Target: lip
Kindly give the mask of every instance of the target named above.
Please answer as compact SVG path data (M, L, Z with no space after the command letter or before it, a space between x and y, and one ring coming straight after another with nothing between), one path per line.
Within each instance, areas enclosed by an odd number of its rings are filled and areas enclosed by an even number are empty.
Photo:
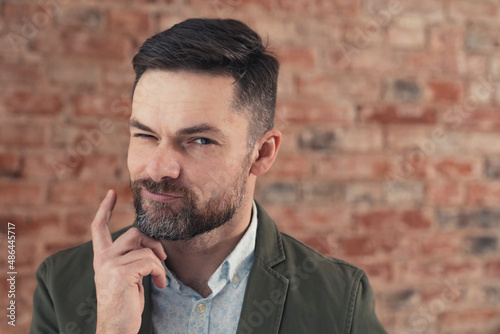
M175 194L169 193L165 193L159 194L150 192L142 187L142 192L144 196L152 200L162 202L169 202L182 198L182 197Z

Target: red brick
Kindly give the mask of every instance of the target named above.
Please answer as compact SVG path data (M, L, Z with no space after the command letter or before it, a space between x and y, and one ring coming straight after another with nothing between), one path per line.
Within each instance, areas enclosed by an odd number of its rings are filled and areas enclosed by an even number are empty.
M463 85L459 80L449 82L445 81L432 80L427 84L429 99L434 102L459 102L463 99L464 89Z
M37 6L35 4L6 2L3 8L3 13L2 17L5 19L5 23L9 25L15 25L20 26L23 22L23 18L31 19L33 15L37 10Z
M406 72L419 74L426 73L434 75L437 73L456 73L458 70L458 64L456 55L444 51L439 53L419 52L415 52L406 54L405 58L402 62Z
M16 224L16 233L22 236L33 235L38 235L45 229L52 227L60 227L60 220L59 216L55 213L47 212L39 212L37 209L37 212L17 213L1 213L0 218L3 222L10 222ZM2 223L0 231L6 235L6 227Z
M449 113L456 113L454 114L450 114L452 118L450 119L449 126L454 129L461 129L474 130L483 132L490 131L496 131L500 130L500 108L484 107L478 107L473 109L469 109L461 106L454 109ZM464 116L460 116L462 121L459 121L458 114L463 114Z
M429 43L432 50L449 52L452 51L457 51L463 49L464 39L464 33L463 29L459 26L435 25L430 28L430 32Z
M453 310L446 310L440 317L442 326L445 328L450 328L455 330L466 329L475 331L479 328L492 328L498 324L498 320L500 317L500 311L496 309L487 309L483 309ZM494 331L485 333L495 333Z
M46 130L43 125L34 123L12 123L2 122L0 125L0 141L1 143L10 147L38 147L43 145L46 141Z
M121 33L125 33L147 37L151 32L152 27L151 18L149 14L135 10L111 10L108 16L108 20L109 30Z
M335 15L353 15L359 12L361 8L361 2L358 0L348 1L350 0L321 0L315 1L299 0L295 1L289 0L279 0L278 2L281 9L288 11L293 11L301 13L307 12L308 13L320 13L325 14L327 13Z
M365 271L369 279L371 284L378 283L386 283L394 281L395 271L395 267L393 263L389 262L375 262L369 261L371 262L363 263L359 264L359 267Z
M276 222L281 230L292 233L298 233L310 236L314 236L335 233L341 233L349 228L350 218L350 212L348 208L344 206L336 207L331 204L326 207L323 206L307 207L266 206L266 210L269 214Z
M61 204L86 205L93 205L98 203L97 190L97 184L89 182L67 181L52 184L49 190L49 199L50 203Z
M9 176L14 177L19 174L21 163L21 158L19 154L15 153L0 153L0 176Z
M107 180L115 178L117 176L121 169L126 168L125 162L122 167L121 164L120 166L118 157L113 155L93 154L82 157L82 162L79 169L79 173L78 177L83 180Z
M322 74L320 75L300 75L296 80L297 91L300 96L311 98L318 100L337 100L339 95L337 83L333 76Z
M467 189L467 201L470 205L487 206L492 206L497 207L500 203L500 183L492 183L484 184L476 183L474 184L470 184Z
M432 124L436 123L436 112L433 108L416 105L407 106L389 105L383 106L361 106L359 111L361 119L366 122L374 122L386 124Z
M21 85L24 87L34 87L39 85L42 79L42 68L39 64L23 63L10 63L2 62L0 65L0 82L11 85Z
M286 121L302 123L305 122L328 122L328 124L348 125L354 123L355 113L351 106L344 104L335 104L312 101L285 101L277 103L277 115L276 113L277 123L281 119Z
M100 116L108 118L124 118L129 116L131 112L131 102L129 98L124 98L100 95L87 95L79 95L75 97L73 102L75 106L75 113L80 116Z
M500 260L493 260L488 262L487 261L485 271L486 269L486 275L489 277L496 278L500 278Z
M385 180L386 176L391 174L395 166L393 161L387 156L375 155L338 155L338 156L326 159L323 159L315 162L316 176L325 180Z
M294 156L282 156L276 160L271 169L267 174L266 172L266 177L285 178L306 178L311 176L312 170L312 165L310 161L302 157Z
M452 0L449 4L450 15L452 19L459 19L467 22L472 21L483 21L488 22L488 21L497 23L500 16L500 10L496 4L488 1L478 1L470 2L466 0Z
M464 186L456 183L438 183L432 182L427 185L426 194L427 199L427 203L432 205L439 206L456 206L464 204L465 196L465 190Z
M59 176L57 168L54 167L59 163L64 161L59 154L55 156L51 154L30 154L25 156L23 160L23 164L21 172L21 177L27 179L32 179L49 180L54 179ZM67 173L67 176L75 176L76 172ZM70 171L70 168L64 170ZM75 172L78 169L75 168Z
M432 173L437 177L443 177L447 179L455 181L456 180L474 179L479 177L481 172L481 166L480 161L474 158L458 157L444 157L433 159L431 162Z
M70 87L93 90L97 88L99 77L99 69L94 65L85 65L80 62L71 62L59 61L59 62L51 64L47 67L47 77L50 82L55 85L60 85L65 88Z
M90 209L83 211L73 211L67 214L65 218L65 225L68 233L76 235L90 235L90 225L94 218L96 212L92 212Z
M477 52L486 54L492 52L497 51L500 44L500 38L498 35L498 29L495 25L473 24L468 24L465 37L465 45L466 49L470 52Z
M330 239L329 241L329 236L321 235L316 235L318 236L305 237L301 237L300 240L307 245L322 254L327 256L332 254L332 247Z
M102 34L75 32L68 31L50 35L46 34L42 35L34 40L35 48L35 52L48 53L55 55L69 56L75 59L87 59L95 61L105 61L114 62L124 60L129 60L131 48L131 44L129 40L117 34Z
M419 210L382 210L378 211L372 211L354 214L353 219L355 225L363 229L371 231L382 231L380 230L391 231L413 229L428 229L431 225L431 221L424 213Z
M426 40L425 31L425 25L422 19L418 18L411 18L407 17L405 18L396 18L393 23L390 24L388 28L388 41L390 45L397 48L408 49L420 49L424 48Z
M442 258L445 256L452 256L458 253L460 249L462 241L459 236L451 234L446 234L442 233L438 235L427 236L421 241L420 250L422 254L429 258Z
M76 240L72 242L70 241L49 242L45 244L44 251L48 254L53 254L62 250L64 250L77 245L83 242L83 240L80 241Z
M478 279L482 276L481 267L477 261L468 260L438 259L440 260L426 261L421 262L413 261L402 264L402 275L406 281L407 280L421 282L423 280L432 281L433 279L437 279L441 281L443 277L452 277L456 279L471 279L475 278Z
M2 181L0 184L0 205L4 207L13 205L18 206L24 206L29 205L42 204L44 200L45 194L45 186L39 183L30 182L12 181Z
M373 239L369 237L341 237L338 241L338 247L342 255L349 256L363 256L372 255L375 253L376 249Z
M291 69L308 69L314 67L315 63L315 55L314 51L310 48L302 47L282 47L276 50L276 53L281 66L285 67L289 67Z
M16 114L48 115L52 115L59 114L63 107L63 102L61 97L56 94L51 94L31 93L18 91L13 93L5 98L4 103L3 103L8 112Z
M86 6L71 6L65 5L58 8L60 12L59 12L55 19L58 25L62 27L65 31L71 30L78 31L101 31L105 26L106 20L106 16L103 10L95 7L89 8Z

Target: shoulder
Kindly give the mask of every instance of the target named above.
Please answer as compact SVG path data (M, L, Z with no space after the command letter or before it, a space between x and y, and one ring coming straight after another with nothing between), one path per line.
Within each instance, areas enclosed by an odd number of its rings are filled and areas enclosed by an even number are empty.
M365 272L359 268L345 261L335 258L325 256L298 240L284 233L280 232L283 247L286 257L284 264L290 270L294 272L303 272L303 278L306 274L310 277L329 285L354 287L365 276Z

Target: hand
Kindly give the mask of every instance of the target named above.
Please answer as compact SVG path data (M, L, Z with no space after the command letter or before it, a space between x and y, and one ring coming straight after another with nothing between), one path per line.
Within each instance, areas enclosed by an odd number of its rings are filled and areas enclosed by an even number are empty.
M142 278L147 275L152 274L155 285L161 288L166 287L166 273L161 261L165 260L167 256L160 242L146 236L136 228L130 229L113 242L108 226L109 220L116 201L116 193L110 189L102 202L93 221L91 226L93 243L95 280L97 299L97 334L109 334L114 333L125 334L130 333L137 334L141 325L141 318L144 307L144 289L142 283Z

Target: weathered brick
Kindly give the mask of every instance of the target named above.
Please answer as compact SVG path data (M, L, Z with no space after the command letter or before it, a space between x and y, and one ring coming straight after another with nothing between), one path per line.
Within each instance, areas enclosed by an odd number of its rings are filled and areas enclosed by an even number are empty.
M371 105L361 106L359 109L360 118L365 122L374 122L386 124L432 124L436 123L436 112L433 108L416 105L410 105L402 106L391 104L389 105L381 105L369 106Z
M346 200L349 204L357 206L365 206L369 207L374 206L381 203L383 199L383 192L381 183L369 182L349 182L346 186Z
M256 187L256 198L257 198L264 203L277 204L286 204L295 203L297 200L297 188L295 184L291 183L284 183L274 182L276 183L262 184L262 183Z
M484 160L484 174L487 178L494 179L499 179L500 177L500 157L486 157Z
M128 118L131 113L131 102L129 98L126 98L101 95L90 95L87 94L83 95L79 95L74 98L73 102L75 106L75 113L80 116L99 116L109 118L122 118L120 119Z
M51 228L59 228L61 221L59 215L51 212L37 211L38 212L16 213L2 213L0 216L1 222L10 222L16 224L16 233L21 236L35 235L39 235L43 230ZM6 224L1 224L0 232L6 234L7 227Z
M300 0L296 1L288 0L279 0L278 3L281 9L288 11L292 11L300 13L321 13L325 14L327 13L335 15L351 15L356 14L360 9L362 3L358 0L351 1L343 0L336 0L330 1L324 0L314 1Z
M425 46L426 42L425 25L424 20L418 17L404 17L402 18L397 18L391 24L388 29L388 41L391 46L404 49L421 49Z
M500 279L500 260L493 260L486 263L486 275L489 277L499 277Z
M385 179L386 175L391 173L394 168L394 163L390 158L380 155L339 155L334 157L317 161L316 168L317 176L326 180L380 180Z
M500 202L500 183L473 183L468 186L467 191L467 202L472 205L491 206L496 207Z
M449 52L451 50L458 51L463 47L464 39L464 35L463 30L460 26L454 25L439 25L430 27L429 45L432 50Z
M500 228L500 212L492 209L466 210L447 210L441 209L436 211L436 220L439 227L445 229L481 228L482 229L496 229Z
M116 32L125 33L147 37L151 32L152 24L150 15L146 13L135 10L110 10L108 16L108 25L110 30Z
M96 89L99 78L99 69L94 66L85 65L78 62L74 63L70 62L65 62L59 61L59 62L51 64L47 67L47 77L50 82L55 85L60 85L65 88L72 87L77 87L81 89Z
M455 73L458 71L458 61L456 56L452 54L444 52L435 53L415 51L416 52L407 53L401 61L402 65L406 70L406 72L422 74L423 73L428 73L434 75L437 73L446 73L444 74Z
M299 147L304 149L317 150L333 150L337 148L336 138L335 131L331 130L310 129L300 135L299 140Z
M282 47L276 50L276 54L281 66L292 69L308 69L314 67L316 62L316 58L314 50L304 47Z
M87 156L83 157L81 166L80 167L78 177L83 180L109 180L115 178L119 174L126 164L122 160L122 165L119 164L120 161L118 157L114 155L92 154Z
M19 154L15 153L1 153L0 156L0 176L18 177L19 175L21 164L21 157Z
M384 186L384 196L388 204L393 205L421 205L424 201L424 188L423 183L419 182L412 182L388 181Z
M357 213L353 215L353 221L356 226L371 231L378 231L382 230L391 231L399 231L409 229L428 229L431 225L431 221L421 210L375 210L362 213Z
M427 83L428 94L429 98L432 102L457 102L461 101L463 97L464 89L463 84L459 81L450 81L432 80Z
M303 157L295 156L285 156L281 155L279 159L277 159L270 170L266 173L266 177L285 178L295 178L299 179L306 178L310 177L312 173L312 164L310 160Z
M479 1L471 2L464 0L452 0L449 4L450 15L452 19L457 20L461 20L467 22L473 21L478 22L498 22L499 13L498 8L496 4L489 1Z
M309 182L304 182L301 186L302 198L304 202L312 205L331 204L337 202L342 202L345 198L345 185L341 183L329 182L320 181L322 182L307 181Z
M465 45L468 51L473 52L480 52L485 53L494 51L499 49L500 43L500 38L497 33L497 29L494 25L489 26L481 24L471 24L467 26L465 38Z
M66 30L73 29L77 31L85 30L98 31L104 29L106 22L106 16L103 11L96 7L90 8L83 6L68 6L66 5L59 8L60 12L55 18L57 24Z
M414 80L397 79L390 83L389 82L390 87L388 99L393 100L398 102L407 103L418 102L422 97L422 91L419 83Z
M389 310L395 311L406 310L414 310L420 305L420 301L421 297L419 292L413 289L407 289L399 290L394 291L390 291L383 293L381 293L379 297L382 302L387 306Z
M42 68L39 64L33 63L20 63L2 62L0 65L0 82L11 85L21 85L25 87L34 87L40 84L43 77L42 74Z
M14 114L50 115L59 114L64 106L61 96L54 94L28 93L27 92L18 91L11 94L5 98L3 103L7 111Z
M376 247L375 243L372 238L363 236L357 237L340 237L338 241L338 248L341 254L348 256L363 256L372 255L376 252Z
M466 252L472 254L479 255L487 253L495 253L498 249L498 241L497 237L487 236L467 236L464 242L465 244L464 248Z
M65 181L52 184L49 189L49 202L51 203L73 205L92 205L98 203L97 192L97 185L92 182Z
M456 206L464 204L465 198L465 188L462 184L452 183L433 182L427 185L426 192L427 203L431 205L438 206Z
M334 104L315 101L284 101L277 104L278 111L276 116L277 118L292 122L328 122L328 124L348 125L354 123L355 113L352 107L346 104Z
M4 207L11 206L25 206L41 204L44 202L45 192L45 186L41 183L22 181L2 181L0 184L0 206Z

